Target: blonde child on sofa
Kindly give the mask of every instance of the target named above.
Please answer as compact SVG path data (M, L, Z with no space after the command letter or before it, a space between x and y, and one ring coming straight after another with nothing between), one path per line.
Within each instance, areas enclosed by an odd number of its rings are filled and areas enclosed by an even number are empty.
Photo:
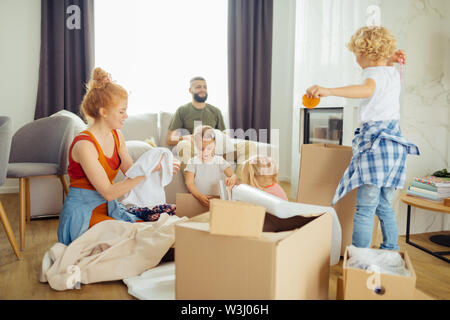
M264 191L280 198L284 200L289 201L287 196L281 186L277 183L277 179L278 171L277 166L274 160L267 156L256 155L245 161L242 169L242 173L241 182Z
M226 182L227 187L231 187L236 184L237 178L227 161L221 156L215 155L215 134L214 129L210 126L198 126L194 131L193 137L194 139L194 145L197 151L197 155L188 161L185 170L185 183L190 193L204 206L209 207L209 199L219 196L219 183L223 178L224 173L227 177Z

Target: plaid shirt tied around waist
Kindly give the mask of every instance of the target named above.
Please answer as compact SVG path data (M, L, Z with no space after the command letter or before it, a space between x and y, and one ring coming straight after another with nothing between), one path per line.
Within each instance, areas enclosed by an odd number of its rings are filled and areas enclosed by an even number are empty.
M368 122L363 124L362 128L356 129L354 138L352 143L353 151L353 155L350 164L344 173L337 188L331 206L337 202L349 192L358 187L365 184L374 185L378 187L388 187L403 188L405 183L406 167L406 158L408 154L416 155L420 155L418 147L402 137L398 119L390 121L382 121Z

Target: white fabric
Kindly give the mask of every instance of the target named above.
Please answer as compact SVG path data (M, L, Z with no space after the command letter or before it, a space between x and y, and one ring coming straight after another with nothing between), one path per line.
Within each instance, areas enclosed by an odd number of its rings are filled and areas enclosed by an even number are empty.
M376 67L369 67L363 70L362 76L364 81L369 78L374 80L376 83L376 87L372 96L366 99L362 99L359 109L359 118L360 124L371 121L398 120L400 119L400 101L401 82L399 73L394 66L380 66Z
M194 181L195 185L200 192L205 195L219 195L219 184L220 180L226 178L224 174L224 170L231 165L221 156L214 156L212 160L208 162L203 162L200 158L196 156L188 161L186 166L185 171L192 172L194 173Z
M348 253L347 267L357 268L359 269L377 271L383 274L387 274L405 276L410 276L410 271L406 267L403 259L398 252L392 251L367 248L359 248L352 245L347 247Z
M250 186L245 184L239 184L241 185L234 186L231 193L232 201L243 201L259 205L265 207L266 211L281 219L289 218L298 215L306 217L312 217L317 216L325 212L330 213L333 219L332 228L330 263L332 265L339 263L341 247L342 235L341 226L336 213L333 207L321 206L300 203L290 202L256 188Z
M160 111L159 115L160 121L160 139L159 146L166 147L170 148L167 143L167 136L169 131L169 127L173 117L174 113L172 113Z
M124 279L123 282L127 285L129 294L141 300L175 300L175 262L168 262L159 265L156 267L147 271L143 272L140 276L131 278Z
M145 180L137 185L128 193L127 193L122 201L123 204L131 204L140 207L147 207L151 208L157 205L164 204L165 202L165 196L164 187L171 182L173 174L173 154L166 148L155 148L144 153L125 174L129 178L134 178L140 176L146 176ZM153 170L162 158L161 165L162 165L162 169L152 173Z

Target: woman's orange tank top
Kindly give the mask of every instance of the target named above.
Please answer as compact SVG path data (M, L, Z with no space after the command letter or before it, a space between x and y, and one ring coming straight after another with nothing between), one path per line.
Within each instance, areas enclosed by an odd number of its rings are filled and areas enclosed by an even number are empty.
M74 161L72 157L72 150L75 143L81 140L87 140L92 142L95 146L98 152L98 159L112 184L119 170L121 162L118 152L119 148L119 139L116 130L112 131L115 143L114 152L111 158L107 158L104 154L102 149L98 142L92 134L88 130L80 132L84 134L75 137L69 149L69 159L68 174L70 178L70 186L85 189L95 190L94 186L91 184L79 163Z

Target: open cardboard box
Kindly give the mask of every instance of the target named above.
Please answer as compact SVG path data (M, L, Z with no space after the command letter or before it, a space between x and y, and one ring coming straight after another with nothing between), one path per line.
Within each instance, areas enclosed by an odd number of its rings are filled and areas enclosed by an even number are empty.
M176 193L176 216L181 217L187 216L185 217L191 218L195 216L209 211L209 208L202 205L192 194L188 193Z
M352 147L329 144L303 144L301 148L301 158L298 188L297 202L316 205L326 206L330 206L332 200L339 182L350 162L352 157ZM342 235L341 256L343 256L346 247L352 244L353 218L355 212L357 188L346 195L333 206L335 210L341 225ZM374 226L373 231L372 244L376 244L378 240L378 218L374 217Z
M346 248L343 265L343 287L344 291L343 295L346 300L409 300L414 299L416 280L416 274L410 259L406 251L400 251L399 253L405 261L406 268L411 272L410 276L406 276L387 274L377 274L360 269L347 267L348 253L348 249ZM381 290L374 290L375 284L378 280Z
M215 199L211 199L210 204L210 212L211 216L210 225L210 234L237 236L243 236L259 238L263 230L263 226L265 215L265 208L251 203Z
M283 231L275 232L263 232L259 238L210 234L210 224L206 221L208 213L199 216L205 222L196 222L190 221L178 224L175 228L176 238L175 260L176 266L176 299L235 299L239 300L256 299L328 299L332 220L332 216L327 213L315 217L307 218L299 216L293 217L274 224L265 218L264 226Z

